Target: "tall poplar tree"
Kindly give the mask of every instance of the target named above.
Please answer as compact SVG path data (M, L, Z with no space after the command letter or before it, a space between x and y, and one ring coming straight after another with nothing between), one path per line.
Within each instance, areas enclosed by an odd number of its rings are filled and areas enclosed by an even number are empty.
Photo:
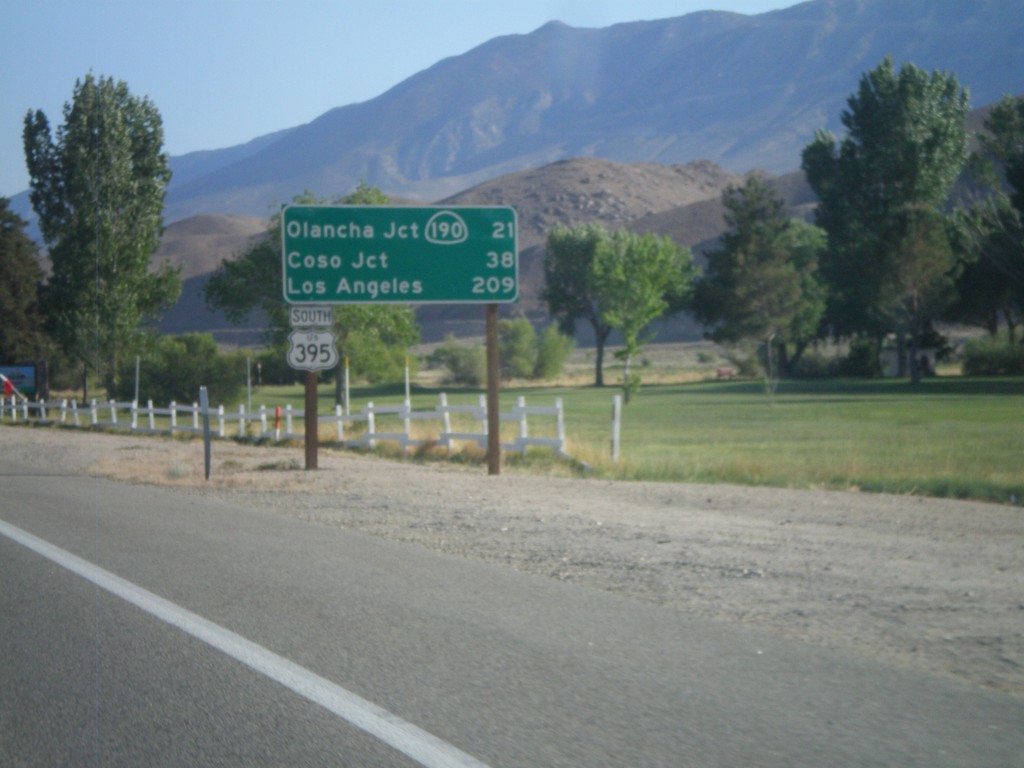
M908 221L919 221L922 209L940 210L967 159L967 136L964 124L969 108L968 95L954 75L936 71L929 73L909 64L896 71L891 58L886 58L880 65L863 76L840 119L849 133L838 145L834 136L823 130L803 151L802 168L820 201L815 220L829 235L828 251L822 261L822 273L830 287L829 322L839 334L866 333L879 337L888 332L904 330L893 326L899 312L885 303L900 292L885 283L903 270L895 262L910 255L924 259L930 252L900 241L920 236L917 227L908 227ZM933 252L940 258L946 258L946 247ZM930 271L918 268L919 276Z
M166 154L162 151L163 131L160 113L148 99L133 96L124 82L90 74L76 82L72 98L63 108L64 123L54 133L43 111L29 111L24 120L23 140L31 187L31 199L52 264L52 274L39 296L49 331L65 352L100 373L111 391L116 383L119 358L130 350L140 326L173 304L182 289L178 271L166 265L151 271L151 257L158 248L162 232L165 189L171 175Z

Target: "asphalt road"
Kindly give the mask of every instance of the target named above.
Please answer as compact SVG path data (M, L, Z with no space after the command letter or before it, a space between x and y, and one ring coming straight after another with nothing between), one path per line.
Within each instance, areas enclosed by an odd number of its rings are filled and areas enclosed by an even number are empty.
M0 456L0 764L7 766L402 766L433 765L510 767L773 766L1009 766L1024 766L1024 700L714 623L618 596L266 512L216 502L186 491L134 486L13 466Z

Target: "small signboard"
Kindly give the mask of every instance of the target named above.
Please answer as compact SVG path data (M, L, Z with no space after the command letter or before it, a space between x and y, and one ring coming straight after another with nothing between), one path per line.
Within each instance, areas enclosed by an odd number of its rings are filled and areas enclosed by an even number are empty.
M290 323L292 328L332 328L334 320L333 306L301 305L294 305L289 308Z
M293 304L454 303L510 303L518 299L517 220L512 207L331 206L289 205L282 210L283 280L284 301Z
M26 397L34 397L38 394L37 373L37 368L35 364L25 364L23 365L0 366L0 373L9 380L16 391Z

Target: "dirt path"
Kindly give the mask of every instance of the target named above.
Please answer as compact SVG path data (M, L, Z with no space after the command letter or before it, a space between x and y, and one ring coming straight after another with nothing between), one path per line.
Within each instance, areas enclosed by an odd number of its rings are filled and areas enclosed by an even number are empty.
M302 471L303 448L262 448L215 442L212 479L204 481L202 443L158 438L125 437L66 430L0 427L4 455L39 466L89 472L125 481L171 485L327 525L334 525L625 595L714 620L751 625L781 635L1024 696L1024 514L1018 507L881 495L680 484L622 483L515 475L488 477L483 469L384 460L321 449L318 472Z

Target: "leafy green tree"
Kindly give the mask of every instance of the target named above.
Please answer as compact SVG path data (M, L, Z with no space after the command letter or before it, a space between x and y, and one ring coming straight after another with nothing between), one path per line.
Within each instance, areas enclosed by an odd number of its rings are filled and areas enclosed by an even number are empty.
M1024 97L1013 97L1007 96L991 109L985 123L986 132L980 136L981 142L988 155L999 165L1007 183L1011 189L1010 201L1019 214L1024 215Z
M695 315L702 324L713 329L711 335L716 341L729 343L752 338L760 343L763 355L766 389L773 393L779 376L777 357L779 347L790 341L805 346L815 333L824 309L824 290L817 278L817 259L825 244L824 232L816 228L789 218L783 201L772 192L758 175L750 175L742 187L729 186L723 195L727 231L722 235L720 247L708 253L705 275L696 286L694 302Z
M955 300L954 273L955 259L947 234L946 220L939 212L927 207L906 209L897 225L894 238L895 249L882 282L877 306L885 313L883 322L896 329L898 333L908 339L909 367L912 382L917 383L922 375L918 355L920 342L931 328L932 320L941 315Z
M829 287L828 321L839 334L866 333L878 337L893 330L891 307L880 306L895 292L883 290L885 282L899 272L892 262L912 251L898 239L907 232L908 210L926 207L938 210L944 205L967 157L967 138L964 123L968 110L968 95L954 75L938 72L928 73L910 64L896 72L891 58L886 58L879 66L864 75L841 117L848 134L839 144L829 132L819 131L814 141L803 150L802 167L820 202L816 212L816 223L828 233L829 247L822 261L822 273Z
M669 238L618 229L598 251L594 266L597 293L605 322L622 333L624 343L622 351L616 354L624 361L624 380L625 398L628 403L639 384L639 378L631 372L631 363L652 337L643 335L650 324L664 314L672 305L681 306L691 291L697 270L689 250L678 245Z
M266 341L284 356L286 342L291 329L282 290L281 215L272 216L267 237L258 241L235 259L222 261L204 288L206 302L211 308L222 310L231 322L242 322L254 311L261 311L267 319ZM335 331L339 357L350 359L352 372L378 382L402 378L406 348L418 343L420 337L413 310L407 306L391 305L343 305L334 307ZM353 192L339 200L323 201L308 192L294 198L293 203L312 204L328 202L352 205L385 205L390 199L375 187L361 182ZM338 403L342 398L343 366L339 365L336 392Z
M53 135L46 115L41 111L29 112L24 119L24 146L31 187L31 199L52 264L52 274L41 292L40 301L50 332L66 353L102 372L109 390L115 388L121 355L131 350L139 327L173 304L182 289L178 271L165 264L153 271L150 261L160 242L165 188L170 178L167 155L162 152L163 132L161 116L149 99L133 96L124 82L89 75L75 84L72 100L63 107L64 122Z
M562 331L571 337L575 334L578 321L582 320L590 324L594 334L596 351L595 370L595 386L603 386L603 362L606 343L614 327L604 318L595 271L595 264L600 250L606 246L609 235L599 224L589 224L574 228L557 227L549 233L543 264L546 283L542 293L551 315L556 318Z
M962 270L958 283L960 302L958 308L960 315L969 319L982 319L993 335L998 331L998 315L1003 315L1013 342L1014 328L1024 309L1024 98L1006 97L993 108L986 119L984 132L979 136L983 150L972 157L972 167L982 168L981 179L989 187L989 194L965 211L954 213L953 241Z
M621 330L626 341L625 357L630 361L642 345L641 332L653 321L669 310L675 311L683 307L696 272L690 252L668 239L622 231L611 235L598 224L589 224L574 228L556 228L549 234L544 261L545 285L543 296L563 332L572 336L580 319L589 322L594 332L596 349L595 386L604 386L603 369L604 351L609 335L617 328Z
M38 306L37 289L43 278L43 271L39 263L37 246L26 233L27 222L9 209L9 199L0 196L0 361L9 362L32 359L42 354L45 341L42 331L42 320Z

